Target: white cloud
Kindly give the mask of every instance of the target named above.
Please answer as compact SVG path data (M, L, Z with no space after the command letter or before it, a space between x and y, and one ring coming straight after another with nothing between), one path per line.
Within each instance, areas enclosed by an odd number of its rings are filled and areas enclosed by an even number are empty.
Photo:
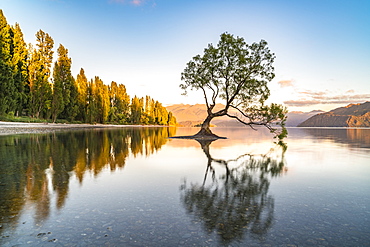
M278 84L281 85L279 86L283 88L286 87L292 87L293 85L293 80L280 80L282 81L278 81Z
M315 105L322 104L340 104L361 103L370 100L370 94L356 94L354 90L347 90L346 92L338 94L334 94L329 91L314 91L307 90L298 92L298 100L288 100L283 102L288 106L302 107Z

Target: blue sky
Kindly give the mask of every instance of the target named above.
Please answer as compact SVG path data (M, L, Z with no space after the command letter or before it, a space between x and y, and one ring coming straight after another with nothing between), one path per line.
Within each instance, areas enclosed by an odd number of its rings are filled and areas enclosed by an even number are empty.
M350 0L346 1L312 0L289 1L269 0L183 0L0 0L0 6L10 24L19 23L23 32L27 43L35 43L35 33L40 29L50 34L55 42L55 52L60 43L66 47L72 60L72 71L75 77L82 66L90 79L97 75L107 84L113 81L125 84L130 95L144 96L148 95L166 105L180 103L203 103L202 95L198 92L190 92L188 96L182 96L179 88L181 73L190 59L197 54L201 54L208 43L216 44L221 33L226 32L243 37L248 43L257 42L263 39L267 41L271 50L276 54L275 67L276 77L270 84L271 94L270 101L285 104L290 111L297 110L308 111L316 109L328 110L351 103L370 102L370 1Z

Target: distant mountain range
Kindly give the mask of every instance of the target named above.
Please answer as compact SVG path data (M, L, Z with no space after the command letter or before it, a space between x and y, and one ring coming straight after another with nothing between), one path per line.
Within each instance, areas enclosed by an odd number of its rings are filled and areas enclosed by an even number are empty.
M343 107L337 108L328 112L315 115L306 120L298 125L298 127L370 127L370 102L366 102L361 104L351 104L347 106Z
M337 108L328 112L317 110L309 112L300 112L294 111L287 114L288 118L286 124L287 127L297 127L295 126L304 127L370 127L370 102L366 102L362 104L351 104L345 107ZM207 115L205 104L197 104L193 105L185 104L177 104L166 107L167 110L172 112L181 126L188 127L194 126L203 122ZM245 125L227 117L221 117L219 118L215 118L212 122L213 126L224 127L240 127ZM224 105L218 103L215 107L216 110L222 109Z
M322 113L324 113L324 111L318 110L312 110L314 111L306 112L296 111L288 112L287 117L286 127L296 127L301 123L315 115Z
M187 127L192 127L196 125L201 124L207 115L206 108L205 104L197 104L193 105L185 104L175 104L167 107L166 106L167 110L172 112L176 118L178 123L182 126ZM299 124L311 117L315 115L324 112L317 110L316 111L306 112L289 112L287 121L286 125L289 127L295 127ZM211 122L214 126L223 127L240 127L244 126L244 125L233 119L226 117L219 117L221 118L216 118ZM225 106L221 104L217 104L215 107L215 110L220 110Z
M207 115L206 104L197 104L193 105L185 104L176 104L166 107L168 111L171 111L176 118L177 122L182 126L187 127L192 127L203 122ZM211 123L214 125L221 127L219 123L225 122L230 122L228 126L234 124L231 122L236 122L237 126L241 124L234 120L232 121L227 117L221 117L219 118L215 118ZM224 105L220 104L216 104L214 109L215 111L223 109ZM225 124L220 124L223 126Z

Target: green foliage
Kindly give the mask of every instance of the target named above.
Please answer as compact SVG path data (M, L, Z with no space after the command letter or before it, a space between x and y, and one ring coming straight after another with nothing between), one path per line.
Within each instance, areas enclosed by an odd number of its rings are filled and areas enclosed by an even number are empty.
M2 10L0 10L0 115L4 115L9 111L13 110L15 105L15 89L13 73L12 62L13 41L12 39L13 33L11 28L3 14Z
M13 54L12 58L13 72L13 76L15 88L15 96L16 104L15 108L16 112L16 115L22 115L23 111L27 110L27 106L28 102L29 94L28 78L27 63L28 51L26 45L23 38L23 34L18 23L16 23L13 29L13 35L14 33L13 42Z
M204 51L204 56L197 55L190 61L182 74L182 80L186 83L179 85L186 93L188 88L197 90L200 89L204 91L210 89L212 92L209 97L205 97L207 102L211 104L219 97L223 99L228 103L239 101L244 102L249 101L264 102L268 97L270 92L266 84L274 78L274 69L272 65L275 58L274 54L268 49L266 41L262 40L258 43L254 43L251 45L246 44L243 38L239 37L234 38L234 36L223 32L216 48L211 43Z
M87 102L86 113L87 119L86 119L88 123L96 123L97 119L97 102L95 90L95 84L92 78L88 84L87 91Z
M27 116L16 117L12 112L7 113L9 114L4 115L0 115L0 121L12 122L16 122L33 123L43 123L48 122L47 120L43 119L34 118Z
M76 115L77 120L79 120L83 122L87 122L87 113L88 97L87 99L88 93L88 81L87 79L83 68L81 68L79 73L75 82L77 91L77 117Z
M143 112L143 107L144 107L142 98L141 100L135 95L133 99L132 97L130 108L131 112L130 123L135 124L141 124Z
M262 105L258 107L254 106L244 109L244 112L249 112L248 117L250 122L256 125L264 125L269 128L270 132L275 134L275 137L281 140L287 137L288 132L285 127L285 125L287 118L286 113L287 115L287 109L278 104L273 103L268 106L266 105ZM274 125L282 127L278 128L273 127Z
M130 107L131 113L130 123L135 124L149 124L174 126L177 124L176 119L171 112L168 112L166 108L159 102L153 100L150 96L146 96L144 101L144 98L139 98L136 96L132 99Z
M253 127L253 125L263 125L267 127L275 133L276 132L270 125L278 121L282 128L282 132L287 133L284 126L286 110L282 106L274 104L269 107L264 105L270 94L267 83L275 77L273 63L276 56L268 49L266 41L262 40L257 43L247 44L242 37L236 37L227 33L223 33L216 47L210 44L204 50L204 54L195 56L187 65L182 74L181 79L185 82L180 84L180 88L184 90L184 94L187 94L188 90L202 90L206 104L208 116L202 125L202 133L212 134L209 128L211 120L215 117L226 116L233 118L246 125ZM223 101L225 108L218 111L213 111L218 99ZM229 115L230 108L234 109L239 113L235 115Z
M14 97L13 98L14 86L14 80L13 80L11 67L2 60L0 60L0 115L4 115L5 114L10 110L12 105L13 105L13 101Z
M57 49L58 57L51 71L54 41L49 34L41 30L36 33L36 47L26 46L20 26L16 23L14 27L9 25L1 9L0 10L0 120L32 122L48 121L57 122L71 122L75 121L92 123L145 124L176 125L176 120L172 113L168 113L161 103L152 99L148 96L139 99L135 96L131 101L124 85L112 81L109 87L97 76L89 82L86 76L82 67L75 81L71 72L72 60L68 55L68 50L61 43Z
M31 115L38 118L46 118L50 115L52 96L52 90L51 85L49 81L51 70L51 65L53 56L53 52L52 50L54 43L53 39L46 33L40 30L36 33L37 45L38 49L33 49L30 61L29 68L30 101L30 107Z
M175 116L173 116L172 112L168 112L168 120L167 125L170 126L176 126L177 124L177 122Z
M96 76L88 85L87 92L87 105L86 110L87 121L91 123L105 123L108 121L108 117L111 107L109 95L109 87L103 83L103 82L100 78Z
M97 105L98 109L97 122L102 123L106 123L108 119L108 115L110 110L110 104L109 91L108 86L104 84L102 80L98 77L95 77L95 93Z
M0 114L3 115L10 111L16 111L18 113L23 111L26 106L27 100L27 91L26 87L27 83L27 66L26 62L27 58L27 51L25 43L23 40L23 35L18 24L16 23L15 27L9 26L3 13L0 9Z
M75 79L71 76L70 93L70 99L65 108L65 117L70 121L74 121L78 113L78 95L77 86L75 82Z
M71 58L68 57L68 50L64 46L60 44L58 51L58 59L54 66L53 75L53 81L54 83L53 88L52 117L54 123L60 113L62 118L73 120L77 113L77 89L73 78L71 72Z
M121 84L116 85L118 84L116 82L112 81L110 86L109 89L109 94L110 98L111 106L109 114L109 121L112 122L117 122L122 124L128 122L128 117L130 109L129 107L130 105L130 98L126 91L125 85Z

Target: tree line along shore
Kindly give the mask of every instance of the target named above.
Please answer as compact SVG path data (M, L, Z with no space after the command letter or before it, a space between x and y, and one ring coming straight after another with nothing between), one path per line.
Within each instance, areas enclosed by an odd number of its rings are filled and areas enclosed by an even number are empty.
M23 34L19 24L9 25L1 9L0 10L0 121L50 122L65 123L137 124L148 125L176 125L176 118L158 101L153 99L149 96L143 97L131 97L127 94L125 85L112 81L108 86L97 76L88 80L82 67L75 78L71 73L72 60L68 54L68 50L61 43L57 50L57 57L53 67L54 41L49 34L40 29L36 34L36 46L27 45L23 38Z

